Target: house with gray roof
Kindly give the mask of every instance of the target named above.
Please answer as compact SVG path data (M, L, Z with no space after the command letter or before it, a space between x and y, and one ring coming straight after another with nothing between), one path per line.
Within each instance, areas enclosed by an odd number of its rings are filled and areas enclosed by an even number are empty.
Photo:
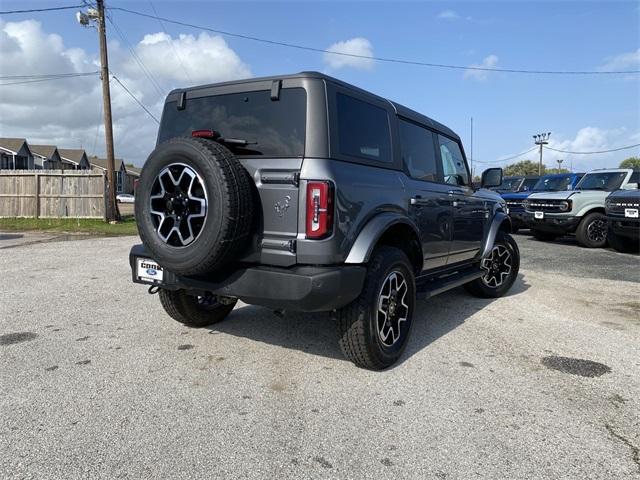
M84 149L67 149L59 148L58 151L62 160L63 165L63 169L87 170L91 168L87 155Z
M36 169L55 170L53 169L62 170L62 159L55 145L43 145L29 144L29 147L34 157L34 165Z
M30 170L35 169L33 155L27 143L26 139L22 138L0 138L0 169L15 169Z
M114 180L116 185L116 193L133 193L134 185L134 176L128 174L127 167L122 159L116 158L115 161L115 176ZM92 169L100 170L106 173L107 169L107 159L94 156L90 156L88 158Z

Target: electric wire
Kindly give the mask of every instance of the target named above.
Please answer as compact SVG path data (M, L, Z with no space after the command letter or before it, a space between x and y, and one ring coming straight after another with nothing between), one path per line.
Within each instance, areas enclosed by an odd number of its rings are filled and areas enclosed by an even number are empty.
M639 74L640 70L616 71L603 71L599 70L583 71L528 70L523 69L495 68L476 66L468 66L433 63L421 61L363 55L334 51L286 42L278 41L220 30L149 14L121 7L109 7L109 10L116 10L143 17L159 20L164 22L215 33L225 36L240 38L262 43L296 49L363 59L367 59L380 62L394 63L430 67L437 68L463 70L471 70L493 72L527 74L556 75L606 75Z
M39 78L31 78L27 77L23 80L14 81L6 83L0 83L0 86L21 85L44 82L54 80L58 80L96 75L100 72L92 72L90 73L81 73L73 75L55 76L47 76Z
M9 11L0 11L0 15L15 14L30 13L43 12L54 11L65 10L70 9L81 8L85 5L81 4L79 5L63 6L46 8L36 9L15 10Z
M557 152L569 154L585 155L596 154L600 154L620 151L637 147L640 147L640 142L639 144L635 144L606 150L582 152L572 151L561 150L546 146L544 148Z
M160 122L138 98L125 86L117 76L112 73L112 78L126 91L143 110L157 123L159 124Z

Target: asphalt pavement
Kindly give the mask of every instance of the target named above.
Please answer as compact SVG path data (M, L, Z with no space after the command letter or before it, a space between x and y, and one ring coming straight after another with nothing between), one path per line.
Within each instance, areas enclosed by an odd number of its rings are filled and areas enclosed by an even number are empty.
M334 322L326 315L287 314L283 319L264 308L239 305L226 321L207 329L189 329L165 316L157 297L131 282L127 255L135 237L25 243L5 250L0 236L0 477L46 479L105 478L351 478L488 479L541 478L619 479L640 477L640 258L607 250L586 250L569 240L545 243L517 234L522 256L521 274L509 295L493 301L474 298L459 289L419 303L413 334L402 362L385 373L360 370L340 356Z

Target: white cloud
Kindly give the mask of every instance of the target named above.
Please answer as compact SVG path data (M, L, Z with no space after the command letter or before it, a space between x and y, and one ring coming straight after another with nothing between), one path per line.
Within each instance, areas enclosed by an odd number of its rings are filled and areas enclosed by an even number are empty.
M605 63L599 68L603 71L615 71L636 70L640 69L640 48L635 51L612 56L605 59Z
M351 39L335 43L327 48L323 56L323 60L330 68L335 70L346 67L359 68L357 69L371 70L374 65L374 61L369 58L361 58L364 57L373 57L373 46L369 40L361 37ZM356 55L359 57L332 54L327 52L335 52L350 55Z
M92 76L0 87L0 137L25 137L33 143L52 143L62 147L76 148L81 146L91 153L104 154L104 133L102 127L101 87L98 76ZM173 39L165 33L153 33L146 36L132 48L159 85L160 93L147 78L128 51L115 42L109 44L111 70L157 118L160 114L165 95L173 88L198 83L208 83L250 77L252 71L227 44L223 38L203 33L197 36L183 35ZM95 71L99 69L98 58L79 48L65 48L62 37L44 32L39 22L32 20L17 22L4 22L0 20L0 71L4 75L24 75ZM111 85L116 156L141 164L153 148L158 126L115 81ZM94 31L85 32L95 41ZM1 83L12 83L5 79Z
M557 135L552 135L548 146L554 149L575 152L590 152L608 150L631 144L638 143L636 139L640 136L640 132L629 133L625 128L604 129L599 127L587 126L578 130L574 138L567 138L561 134ZM568 168L573 165L573 171L587 171L594 168L617 167L621 160L633 155L637 155L637 149L632 149L609 153L585 155L564 153L546 149L544 153L544 163L549 167L557 166L556 159L563 159L563 167Z
M485 70L471 70L465 70L464 75L464 79L472 79L480 81L486 81L490 72ZM485 68L489 69L497 67L498 62L498 58L495 54L491 54L483 59L483 61L479 64L475 64L469 65L469 67L480 68Z
M437 15L438 20L439 19L450 20L455 20L459 18L460 18L458 14L458 13L453 10L445 10L441 12Z

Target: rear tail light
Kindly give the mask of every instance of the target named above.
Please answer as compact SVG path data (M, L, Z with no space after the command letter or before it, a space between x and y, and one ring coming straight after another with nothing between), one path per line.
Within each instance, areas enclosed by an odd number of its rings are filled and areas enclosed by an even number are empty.
M307 183L306 225L306 237L312 239L318 239L325 238L331 235L333 224L333 212L334 208L333 201L333 189L331 183L326 181L311 181Z

